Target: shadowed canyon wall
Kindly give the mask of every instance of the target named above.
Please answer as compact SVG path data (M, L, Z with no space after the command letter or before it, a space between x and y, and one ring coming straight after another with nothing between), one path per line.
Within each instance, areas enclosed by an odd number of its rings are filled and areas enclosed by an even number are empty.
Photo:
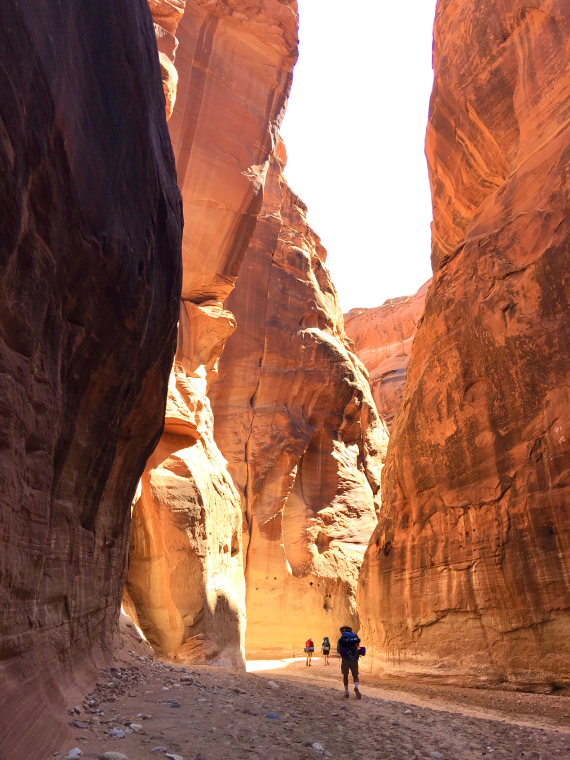
M65 704L61 692L86 687L101 662L110 655L124 581L130 504L139 478L162 429L168 377L175 346L180 280L181 206L164 112L164 101L150 13L144 0L46 3L8 0L2 5L0 89L0 404L1 408L0 513L0 757L43 760L68 732L57 719Z
M364 309L352 309L345 317L345 326L347 334L354 344L355 351L369 372L373 395L378 410L390 430L401 406L406 380L407 370L418 323L423 314L429 281L422 286L414 296L401 297L388 300L380 307Z
M285 159L283 146L271 160L259 221L228 307L235 313L238 325L221 358L219 376L211 391L215 420L215 434L243 502L247 598L247 652L300 652L307 637L334 636L342 623L358 625L355 601L358 572L375 523L380 493L380 474L388 435L376 412L365 370L349 348L337 295L324 264L326 253L307 222L305 205L290 190L281 174Z
M208 393L224 344L235 328L235 317L222 305L233 288L261 206L268 157L275 146L297 55L297 7L294 1L199 0L188 5L176 32L179 43L175 59L179 77L176 102L170 126L186 220L183 242L183 282L178 348L170 383L165 432L142 479L140 495L134 506L127 604L157 651L171 657L229 664L242 664L245 623L245 592L240 498L213 437L213 419Z
M570 506L570 332L568 328L570 253L569 190L570 150L570 7L564 2L537 2L531 9L513 0L440 0L435 27L435 78L427 141L434 209L432 258L435 274L413 348L402 408L391 437L384 479L383 511L364 564L359 593L365 638L373 645L373 670L428 675L468 682L553 685L570 682Z

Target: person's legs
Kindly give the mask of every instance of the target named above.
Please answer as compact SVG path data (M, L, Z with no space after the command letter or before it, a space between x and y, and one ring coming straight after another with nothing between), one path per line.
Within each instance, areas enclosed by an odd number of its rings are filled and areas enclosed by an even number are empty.
M349 676L348 678L349 670L349 663L343 658L341 658L341 672L343 676L343 682L345 694L345 698L349 698Z
M359 665L358 660L350 663L350 669L353 677L354 685L354 690L356 695L358 699L361 699L361 694L359 690ZM348 676L347 679L348 682Z

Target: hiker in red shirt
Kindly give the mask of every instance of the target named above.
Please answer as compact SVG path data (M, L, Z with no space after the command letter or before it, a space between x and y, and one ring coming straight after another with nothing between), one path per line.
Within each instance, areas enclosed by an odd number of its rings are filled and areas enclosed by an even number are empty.
M304 650L306 654L306 666L311 666L311 661L312 655L314 651L314 642L310 636L306 641Z

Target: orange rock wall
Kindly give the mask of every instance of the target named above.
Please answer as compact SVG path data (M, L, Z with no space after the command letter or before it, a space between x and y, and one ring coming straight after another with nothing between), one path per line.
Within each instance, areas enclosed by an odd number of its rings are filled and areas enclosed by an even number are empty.
M385 473L382 517L365 560L359 594L364 634L372 650L372 665L377 672L411 673L470 683L495 683L547 687L570 682L570 389L569 273L570 227L568 220L570 153L570 6L562 2L537 2L532 9L512 0L448 0L438 4L435 32L435 78L427 140L434 209L433 246L434 279L414 344L403 405L391 439Z
M375 410L364 369L348 346L336 293L324 264L326 254L318 238L307 223L305 206L291 191L282 176L284 150L271 159L259 221L234 291L227 302L237 319L237 330L229 339L221 359L219 376L211 391L215 420L215 434L243 500L247 598L247 653L277 652L299 655L309 634L319 642L325 634L333 639L342 623L358 625L355 601L356 582L363 554L375 524L379 498L380 474L387 434Z
M170 383L165 433L144 475L139 499L135 504L128 587L131 609L156 650L171 657L237 665L244 661L245 599L240 498L213 438L213 419L208 393L225 342L235 328L235 318L222 305L234 286L261 204L268 158L275 145L297 55L297 8L294 0L199 0L188 5L176 32L179 42L175 59L178 76L177 98L170 126L186 220L183 243L183 286L177 354Z
M67 703L96 678L96 666L110 656L125 575L130 503L146 461L161 433L169 371L174 353L180 281L181 212L150 13L144 1L35 3L31 0L5 0L0 13L0 89L0 407L0 757L45 760L68 737L69 729L59 721Z
M347 334L354 344L355 351L369 372L373 395L378 410L390 430L401 406L409 361L418 323L423 314L427 291L430 283L428 282L413 296L390 299L380 307L365 309L352 309L345 317L345 326Z

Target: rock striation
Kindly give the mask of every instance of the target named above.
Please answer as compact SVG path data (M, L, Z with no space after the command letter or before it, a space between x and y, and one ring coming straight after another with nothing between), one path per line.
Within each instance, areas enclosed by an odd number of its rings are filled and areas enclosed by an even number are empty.
M364 309L356 308L345 314L345 326L347 335L352 341L357 354L369 372L373 395L378 410L390 430L401 406L413 341L417 330L417 325L423 314L426 295L431 281L428 281L412 296L389 299L380 307Z
M175 346L180 280L181 211L150 13L144 0L88 3L6 0L1 10L0 187L0 393L1 419L0 495L0 757L44 759L69 731L56 720L64 705L62 694L85 686L96 671L94 666L110 655L124 582L130 504L139 478L162 429L168 377Z
M235 328L235 318L223 305L234 284L257 221L270 153L274 150L297 56L298 8L294 0L198 0L188 5L177 29L176 65L179 78L176 103L170 126L186 220L183 242L183 283L178 348L170 383L165 432L143 477L139 497L134 506L127 607L157 651L172 658L237 665L243 663L245 619L245 591L240 497L213 437L213 418L208 394L224 344Z
M186 6L186 0L148 0L153 20L158 49L159 61L166 108L166 116L168 120L172 115L176 98L178 79L178 73L175 66L175 57L178 46L178 40L176 36L176 32Z
M227 302L239 324L221 358L218 378L211 390L216 437L242 499L244 515L244 547L247 596L247 653L280 652L289 655L300 652L308 636L334 635L342 623L358 625L355 596L359 567L375 523L380 493L380 474L388 434L374 407L366 371L351 350L344 332L343 318L335 290L324 264L327 253L306 220L306 208L281 176L286 157L282 144L271 160L259 220L235 288Z
M435 274L413 348L402 408L392 435L385 472L382 515L365 560L359 594L365 637L373 646L373 670L424 675L470 683L491 683L552 688L570 683L570 384L569 276L570 266L570 226L568 220L570 152L570 8L564 3L543 1L526 8L513 0L449 0L438 4L435 32L435 78L427 140L434 209L432 258Z

